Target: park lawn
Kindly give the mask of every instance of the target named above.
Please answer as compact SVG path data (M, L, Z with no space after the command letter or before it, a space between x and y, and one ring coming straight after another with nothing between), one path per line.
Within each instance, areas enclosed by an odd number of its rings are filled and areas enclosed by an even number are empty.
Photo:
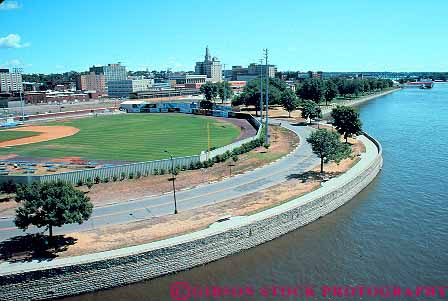
M0 142L8 141L9 140L13 140L17 139L30 137L42 134L38 132L28 131L14 131L0 130Z
M63 122L53 122L45 125L56 125L73 126L81 130L75 135L54 140L4 149L0 149L0 155L13 154L28 157L53 158L76 157L87 160L138 161L154 160L167 158L169 154L162 152L166 148L174 157L196 155L208 147L207 123L210 122L211 147L219 147L233 142L240 134L240 129L234 124L200 116L179 114L152 114L124 114L86 118Z

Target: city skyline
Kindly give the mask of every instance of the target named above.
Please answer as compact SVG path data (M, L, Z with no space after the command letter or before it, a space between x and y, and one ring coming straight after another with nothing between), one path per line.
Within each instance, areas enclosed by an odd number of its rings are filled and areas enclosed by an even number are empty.
M270 63L274 64L282 71L292 70L350 71L448 71L444 50L448 48L448 42L442 38L448 23L443 14L448 4L437 0L428 1L425 5L437 8L428 10L422 15L421 6L412 5L412 1L362 1L348 0L336 3L325 1L298 4L293 1L284 1L280 7L272 1L257 2L249 1L242 3L230 1L224 3L212 1L205 5L201 2L186 3L176 0L168 3L131 1L125 6L119 1L108 1L106 6L100 1L57 2L53 1L7 0L0 5L0 68L22 67L25 73L60 73L68 71L85 71L91 66L120 62L131 70L163 70L170 67L173 71L194 71L195 62L202 60L204 48L208 45L214 55L229 68L233 65L246 65L258 61L264 48L270 48ZM431 56L421 55L430 52Z

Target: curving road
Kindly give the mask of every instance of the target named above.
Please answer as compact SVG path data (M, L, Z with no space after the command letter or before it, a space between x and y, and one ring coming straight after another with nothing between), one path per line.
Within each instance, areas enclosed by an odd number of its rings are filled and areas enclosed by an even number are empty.
M275 185L285 181L289 175L303 173L318 164L320 160L312 153L311 146L305 141L313 129L303 126L296 126L283 121L281 125L295 132L300 138L300 145L292 153L276 162L243 174L215 183L202 185L191 189L177 192L177 202L178 210L182 211L232 199L246 195ZM81 225L75 224L66 225L54 230L54 234L61 234L89 230L108 225L132 222L158 216L172 214L174 209L172 192L164 195L151 197L133 201L101 207L94 208L92 216L90 220ZM34 227L29 229L25 233L14 226L13 219L0 219L0 241L16 236L43 231Z

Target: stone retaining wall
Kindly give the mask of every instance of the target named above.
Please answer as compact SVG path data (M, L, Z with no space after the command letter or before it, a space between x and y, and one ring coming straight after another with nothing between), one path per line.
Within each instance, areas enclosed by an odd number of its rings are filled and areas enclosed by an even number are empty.
M319 189L314 191L306 198L302 197L278 206L247 217L236 218L222 223L215 224L206 229L166 240L135 247L66 259L58 259L48 263L30 265L27 269L26 264L17 267L21 272L0 272L0 300L10 300L45 299L78 294L124 285L172 273L208 263L253 247L276 238L316 220L346 203L370 183L382 168L382 153L380 144L372 138L366 135L378 147L378 155L363 169L359 173L336 185L331 189L323 189L325 193L319 193Z

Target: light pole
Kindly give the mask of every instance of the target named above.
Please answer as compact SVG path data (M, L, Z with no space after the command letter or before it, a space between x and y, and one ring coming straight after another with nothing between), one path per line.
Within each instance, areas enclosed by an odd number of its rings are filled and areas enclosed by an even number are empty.
M268 144L269 144L269 139L268 120L268 103L269 95L268 97L269 91L269 80L268 61L268 49L264 49L265 54L265 58L266 78L266 104L265 102L266 109L265 128L265 143Z
M172 101L171 100L171 81L170 74L171 68L167 68L167 74L169 86L168 95L168 102Z
M22 116L21 121L24 122L24 102L22 96L22 94L23 84L21 80L20 83L21 87L17 87L19 91L19 95L21 104L21 114ZM16 80L18 83L18 75L21 74L23 69L21 68L14 68L13 71L16 75Z
M226 85L226 81L224 76L223 84L223 88L224 96L223 103L227 103L227 98L226 87L227 89ZM224 72L225 72L226 64L223 64L224 68Z
M170 157L172 168L171 167L172 178L168 180L172 180L173 184L173 188L174 206L174 214L176 214L178 213L177 208L176 192L175 187L175 179L174 168L174 164L173 157L169 151L165 150L164 151L166 154L167 152Z
M263 63L263 59L261 57L260 62L260 124L264 123L263 122L263 72L262 67Z

